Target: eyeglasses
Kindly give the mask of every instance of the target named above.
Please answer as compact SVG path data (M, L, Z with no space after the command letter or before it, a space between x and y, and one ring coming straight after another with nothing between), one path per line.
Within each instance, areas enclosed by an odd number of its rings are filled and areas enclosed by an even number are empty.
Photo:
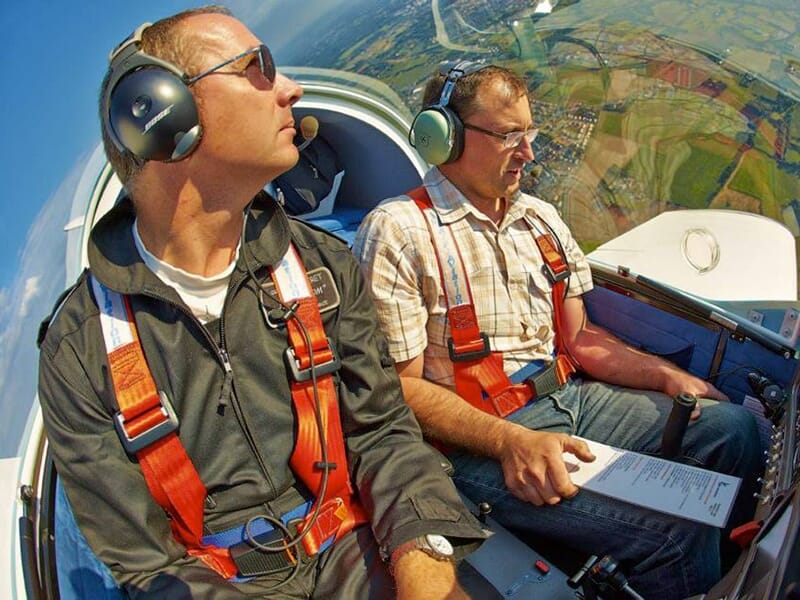
M211 68L185 80L187 85L191 86L199 80L218 71L222 68L243 58L254 55L258 58L259 66L262 73L271 84L274 84L276 76L276 70L274 61L270 51L266 45L262 44L243 52ZM253 62L251 61L245 68Z
M503 147L507 149L518 147L524 139L531 145L540 132L538 128L529 129L525 131L514 131L506 133L501 133L479 127L465 122L462 127L469 129L495 137L503 140Z

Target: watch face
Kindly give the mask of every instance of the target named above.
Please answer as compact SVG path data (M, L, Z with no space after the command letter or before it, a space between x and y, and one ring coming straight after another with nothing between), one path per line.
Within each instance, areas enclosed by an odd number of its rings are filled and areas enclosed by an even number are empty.
M444 536L433 534L427 534L425 537L432 550L444 556L451 556L453 553L453 548L449 541Z

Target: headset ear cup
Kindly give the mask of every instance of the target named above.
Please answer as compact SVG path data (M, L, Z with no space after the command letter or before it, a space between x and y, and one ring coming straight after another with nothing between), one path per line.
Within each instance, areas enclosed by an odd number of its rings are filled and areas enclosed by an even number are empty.
M411 142L425 161L433 165L438 165L455 160L454 151L457 144L457 130L460 125L460 121L453 112L444 107L434 106L421 111L414 119L411 129Z
M202 133L195 100L190 90L178 75L158 66L135 70L123 75L111 92L108 107L108 123L112 135L124 149L142 160L174 161L184 158L196 147Z
M465 142L465 137L463 124L461 120L455 112L447 108L442 109L447 112L450 120L452 133L451 132L453 146L449 157L446 162L454 162L460 157L463 151Z

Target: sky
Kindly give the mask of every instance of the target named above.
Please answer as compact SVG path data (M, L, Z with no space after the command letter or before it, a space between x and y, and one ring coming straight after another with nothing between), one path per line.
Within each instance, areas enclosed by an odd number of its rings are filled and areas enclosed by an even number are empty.
M64 276L64 226L69 219L69 199L65 191L76 183L80 169L100 141L96 97L105 70L109 51L141 22L157 19L194 4L185 0L144 1L125 3L91 0L75 2L38 0L12 1L0 1L0 30L5 38L0 56L1 92L0 101L0 181L4 192L0 204L0 383L0 414L6 413L4 427L8 426L7 419L25 421L26 411L6 410L16 397L31 398L36 379L28 371L36 366L35 330L37 325L47 314L57 294L67 285ZM0 457L7 455L13 441L0 434ZM10 429L18 431L20 423Z
M3 78L0 100L0 178L4 191L0 208L0 300L8 292L19 269L21 256L30 228L42 207L73 168L87 157L99 142L99 128L96 108L99 85L106 69L108 52L144 21L153 21L186 8L203 4L203 0L141 0L134 2L83 0L76 2L49 0L5 0L0 3L0 26L4 39L0 60ZM225 2L245 23L276 10L277 0L244 1ZM337 3L329 0L315 3L315 11ZM284 2L280 15L282 20L287 17L286 3L297 14L292 2ZM288 33L297 28L287 27L281 30Z
M7 294L20 267L21 254L34 220L71 170L94 149L99 140L96 96L107 62L108 52L141 22L161 17L193 3L177 0L123 3L94 0L75 2L36 0L21 2L8 1L0 3L0 30L4 31L5 44L0 56L3 92L0 96L0 178L4 191L0 207L0 298Z
M0 0L0 27L4 40L0 58L2 78L0 100L0 182L4 191L0 203L0 393L0 459L16 447L16 439L7 439L6 431L20 432L28 413L15 407L19 398L33 398L38 351L35 342L38 325L46 317L60 292L67 287L64 264L65 225L70 221L71 195L86 163L100 142L97 95L108 64L108 53L143 22L154 21L193 6L209 3L205 0L140 0L133 2L82 0L75 2L48 0ZM264 23L271 33L267 43L275 50L302 30L301 21L317 19L348 0L313 0L313 14L304 0L305 11L298 11L296 0L229 0L224 3L247 24ZM279 51L275 51L276 61L282 65Z

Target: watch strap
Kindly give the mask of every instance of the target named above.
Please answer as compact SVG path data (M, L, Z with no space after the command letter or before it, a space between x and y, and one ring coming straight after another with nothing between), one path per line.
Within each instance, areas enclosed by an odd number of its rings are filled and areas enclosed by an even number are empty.
M400 544L390 555L390 566L392 570L400 558L409 552L415 550L420 550L438 561L449 562L455 560L452 554L447 555L440 552L433 548L427 540L425 536L421 536Z

